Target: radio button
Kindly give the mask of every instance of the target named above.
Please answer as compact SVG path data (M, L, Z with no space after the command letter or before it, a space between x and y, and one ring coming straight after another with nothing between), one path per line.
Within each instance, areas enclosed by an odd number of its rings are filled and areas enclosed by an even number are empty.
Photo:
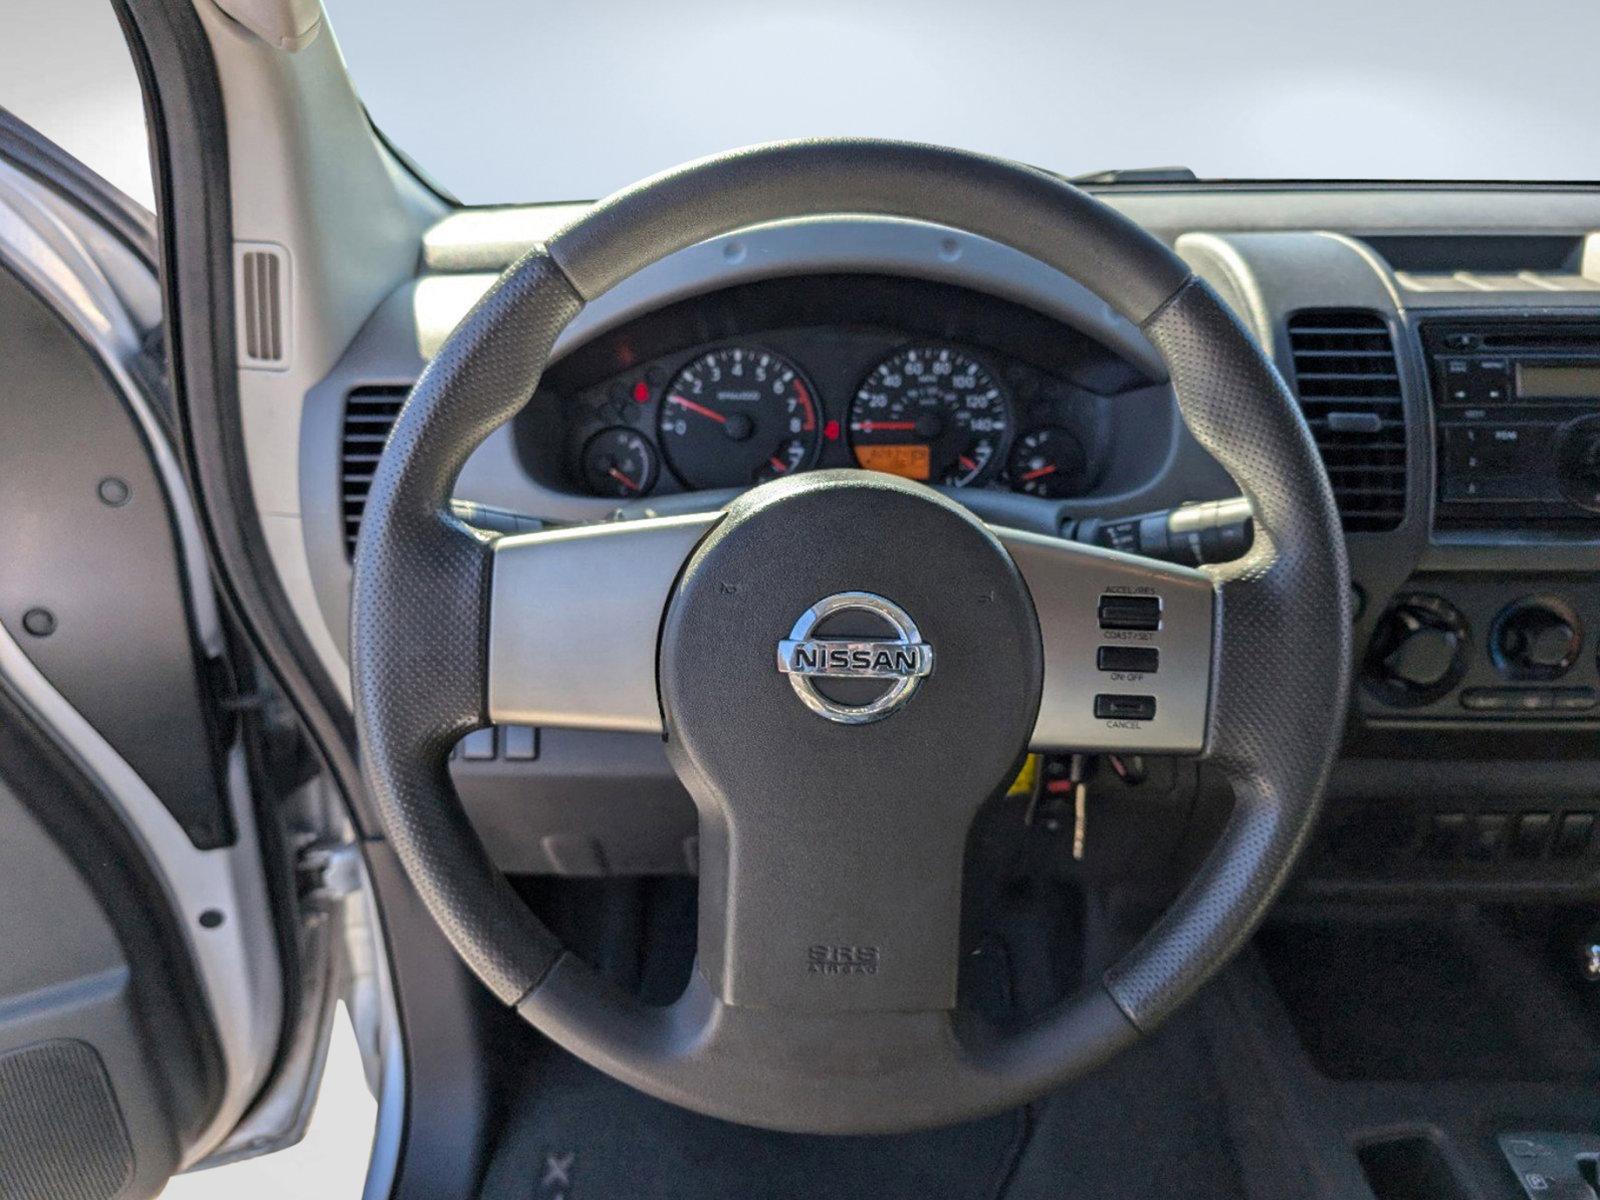
M1504 358L1477 359L1472 374L1472 388L1478 402L1490 404L1505 403L1510 393L1510 365Z
M1466 404L1475 402L1471 388L1472 366L1471 360L1462 358L1443 358L1439 360L1445 404Z

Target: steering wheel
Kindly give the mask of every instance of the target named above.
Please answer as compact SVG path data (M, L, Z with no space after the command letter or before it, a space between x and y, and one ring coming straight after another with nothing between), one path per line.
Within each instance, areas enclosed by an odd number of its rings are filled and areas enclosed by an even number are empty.
M395 852L455 952L499 999L575 1056L652 1095L724 1119L798 1132L891 1132L954 1122L1025 1102L1090 1070L1156 1027L1241 947L1282 885L1311 829L1339 734L1349 683L1348 572L1337 513L1315 445L1280 377L1218 297L1167 248L1104 204L1048 174L1001 160L919 144L824 139L767 145L695 162L615 194L510 267L443 345L404 404L371 486L355 558L351 668L365 775ZM1017 248L1072 276L1141 328L1166 361L1183 420L1253 501L1257 535L1249 556L1201 571L988 525L922 484L864 471L820 471L762 484L715 514L642 519L500 538L468 527L450 513L451 487L472 449L531 398L557 336L587 302L658 259L704 239L761 222L835 212L892 215L964 230ZM963 847L978 807L1005 788L1030 750L1130 750L1204 755L1232 784L1235 807L1211 854L1171 908L1126 957L1028 1027L1002 1029L955 1005ZM450 785L446 756L463 733L493 722L657 733L699 812L697 969L676 1003L652 1008L610 984L557 942L491 864ZM1108 687L1096 650L1106 644L1156 649L1160 666L1135 686Z

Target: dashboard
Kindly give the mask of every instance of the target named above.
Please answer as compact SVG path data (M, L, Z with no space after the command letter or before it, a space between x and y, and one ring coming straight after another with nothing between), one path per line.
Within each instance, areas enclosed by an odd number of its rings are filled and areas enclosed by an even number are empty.
M625 501L681 492L747 487L773 478L819 468L861 466L947 487L1007 490L1048 499L1081 497L1120 475L1151 474L1159 464L1139 461L1115 398L1157 382L1089 337L1024 307L956 287L891 277L845 276L762 282L672 306L601 336L553 370L520 422L519 446L530 473L561 489ZM564 456L553 472L540 435L553 408L564 431Z
M1391 886L1584 888L1600 861L1600 806L1591 801L1600 686L1600 233L1600 195L1580 188L1150 188L1112 188L1104 197L1173 246L1217 290L1266 348L1299 401L1341 507L1355 596L1356 681L1325 836L1307 870L1326 887L1359 892ZM455 490L470 519L506 531L717 506L760 479L811 469L869 467L930 481L992 521L1145 553L1155 540L1186 536L1239 490L1182 424L1164 367L1143 336L1077 285L1017 251L967 235L910 222L839 215L747 230L686 249L594 301L565 334L529 406L469 459ZM441 340L518 252L572 215L571 207L451 216L426 248L419 277L390 294L306 401L299 424L299 493L310 613L337 664L348 627L349 549L388 422ZM622 734L504 730L476 733L453 768L465 803L502 866L519 871L596 874L679 871L692 862L693 815L654 738ZM1195 786L1192 765L1150 765L1176 792Z

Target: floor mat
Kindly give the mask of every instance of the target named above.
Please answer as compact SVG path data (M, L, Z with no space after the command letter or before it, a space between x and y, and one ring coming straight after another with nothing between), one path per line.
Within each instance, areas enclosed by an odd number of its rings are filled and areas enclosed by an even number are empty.
M949 1129L889 1137L836 1138L779 1134L720 1122L646 1097L551 1047L536 1067L541 1086L531 1087L507 1128L482 1194L495 1200L703 1200L728 1197L918 1200L1093 1200L1181 1195L1192 1200L1240 1200L1245 1194L1228 1134L1220 1088L1197 1010L1191 1005L1161 1031L1094 1074L1030 1107Z
M1188 1200L1241 1200L1246 1195L1228 1133L1224 1101L1197 1005L1191 1003L1159 1031L1095 1073L1033 1105L1033 1130L1004 1195L1005 1200L1140 1200L1181 1196Z
M1600 1076L1600 1044L1594 1019L1580 1009L1528 947L1485 921L1437 920L1312 921L1274 924L1257 939L1263 959L1309 1055L1322 1073L1332 1079L1417 1081L1464 1080L1569 1081Z
M1010 1172L1026 1132L1025 1114L1014 1112L949 1129L905 1135L851 1138L781 1134L722 1122L649 1098L551 1047L534 1066L538 1083L516 1107L486 1179L482 1196L496 1200L715 1200L755 1196L764 1200L868 1200L927 1200L993 1200Z

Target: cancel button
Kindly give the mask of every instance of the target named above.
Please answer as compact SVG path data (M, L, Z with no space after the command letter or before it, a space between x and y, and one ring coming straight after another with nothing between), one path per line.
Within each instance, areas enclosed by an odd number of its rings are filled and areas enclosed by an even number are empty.
M1154 719L1156 712L1156 700L1154 696L1141 695L1100 694L1094 697L1094 714L1097 719L1144 721Z

